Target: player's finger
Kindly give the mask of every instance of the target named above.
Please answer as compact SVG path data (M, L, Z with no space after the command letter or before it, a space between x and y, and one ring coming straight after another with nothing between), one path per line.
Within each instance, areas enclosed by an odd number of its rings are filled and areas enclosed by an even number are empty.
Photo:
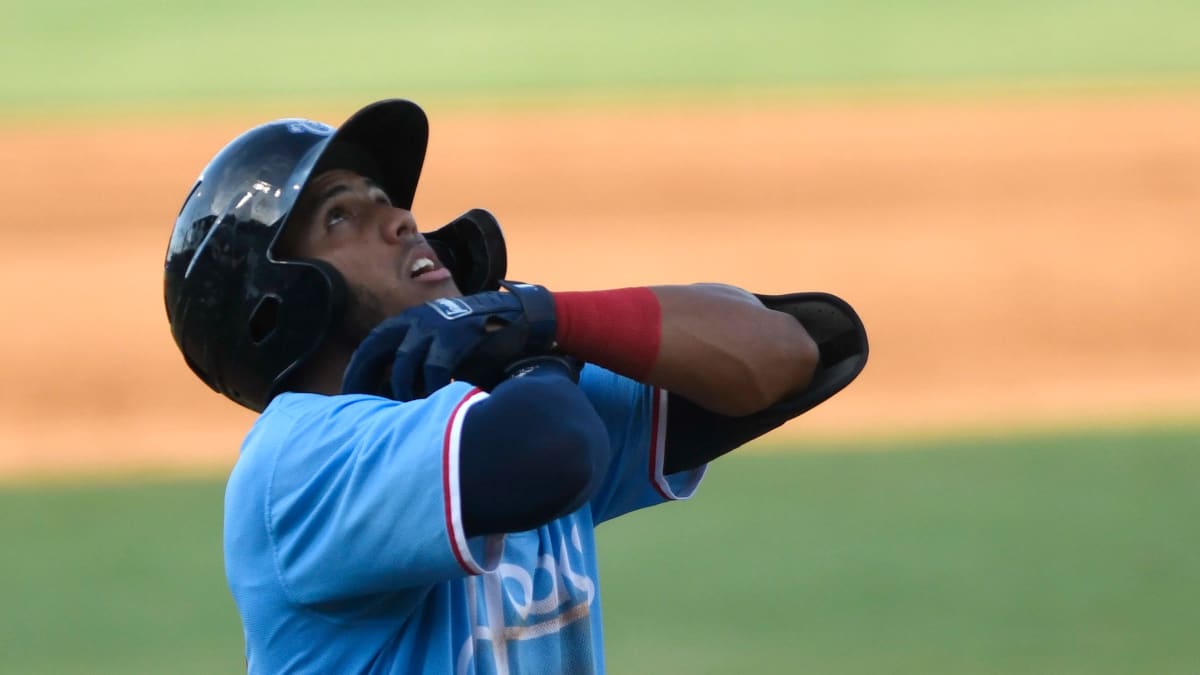
M391 362L399 346L407 336L412 325L407 316L401 315L386 320L370 332L354 352L343 376L341 393L378 394L386 368Z
M424 397L426 393L423 366L435 337L435 333L426 326L418 325L412 329L394 353L394 357L390 379L392 398L398 401L408 401Z
M427 359L422 370L423 374L423 389L422 396L426 396L447 385L451 382L452 365L438 355L431 354ZM456 357L453 362L458 362Z

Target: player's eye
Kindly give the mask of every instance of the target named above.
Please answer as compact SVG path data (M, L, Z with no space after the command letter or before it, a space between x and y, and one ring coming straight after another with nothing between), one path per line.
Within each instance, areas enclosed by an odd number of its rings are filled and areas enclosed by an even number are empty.
M327 208L323 219L326 228L331 228L350 219L351 213L348 209L343 206L335 204Z

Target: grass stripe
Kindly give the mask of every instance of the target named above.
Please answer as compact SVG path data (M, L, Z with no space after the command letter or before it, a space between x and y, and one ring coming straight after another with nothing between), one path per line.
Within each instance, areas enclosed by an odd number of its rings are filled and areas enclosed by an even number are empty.
M594 96L597 92L643 94L665 91L970 85L1181 78L1195 85L1200 74L1200 54L1193 27L1200 24L1200 4L1189 0L898 0L765 0L749 3L726 0L615 0L601 4L519 0L501 4L472 0L450 0L426 4L362 1L332 6L315 0L249 3L217 0L200 4L117 0L98 4L79 0L9 0L0 27L0 113L87 105L102 108L181 102L197 105L242 105L272 101L347 101L401 94L425 100L459 96Z
M806 452L737 454L717 462L696 500L632 514L599 530L610 672L676 673L1059 673L1186 673L1200 660L1200 651L1191 634L1200 619L1200 544L1189 533L1200 511L1200 427L1181 427L933 440L851 447L839 444L805 446ZM198 479L81 485L25 485L0 488L0 535L6 543L0 562L0 673L81 673L238 672L242 667L240 626L224 586L220 549L221 481Z

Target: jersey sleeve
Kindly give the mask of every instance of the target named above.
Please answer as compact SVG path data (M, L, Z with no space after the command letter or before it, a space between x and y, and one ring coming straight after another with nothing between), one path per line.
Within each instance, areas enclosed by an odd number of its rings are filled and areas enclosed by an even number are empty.
M488 394L458 382L425 399L404 404L373 396L308 397L307 406L285 411L291 423L280 425L280 435L267 441L276 448L266 481L266 525L281 585L294 603L313 603L364 594L422 586L447 579L490 571L499 563L503 540L501 536L467 538L463 532L458 475L459 444L463 420L469 408Z
M613 452L612 460L600 488L590 502L594 523L599 523L635 510L667 501L691 498L706 471L706 465L691 470L669 475L663 473L665 443L668 420L668 392L632 380L590 364L581 373L580 384L608 430Z

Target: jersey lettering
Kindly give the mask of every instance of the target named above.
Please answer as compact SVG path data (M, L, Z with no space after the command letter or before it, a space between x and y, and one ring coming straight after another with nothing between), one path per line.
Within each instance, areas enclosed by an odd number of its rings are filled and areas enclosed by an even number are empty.
M474 578L468 585L469 602L482 616L472 617L472 635L463 642L457 660L457 673L468 673L477 655L481 658L474 663L477 673L509 674L511 659L520 652L522 642L542 638L569 640L575 637L560 634L574 628L580 631L580 638L586 639L590 626L584 619L590 615L592 603L596 595L596 582L586 573L578 572L572 556L582 563L585 555L577 525L572 525L570 550L565 539L559 541L559 548L554 555L542 553L533 569L503 561L495 571Z

